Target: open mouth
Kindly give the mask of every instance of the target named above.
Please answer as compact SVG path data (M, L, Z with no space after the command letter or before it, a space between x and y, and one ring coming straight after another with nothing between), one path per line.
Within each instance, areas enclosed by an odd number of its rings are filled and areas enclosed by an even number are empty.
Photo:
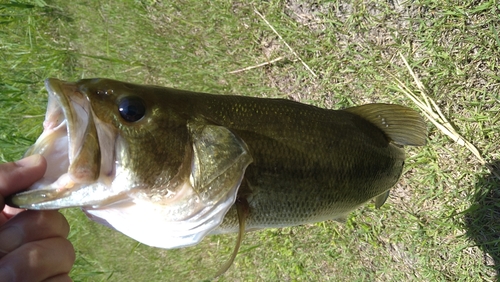
M243 180L245 170L252 160L245 143L225 127L201 123L191 125L192 140L181 153L184 158L183 165L158 172L138 168L149 164L148 154L136 153L154 150L147 142L128 142L131 138L123 128L131 123L128 116L120 115L120 96L102 95L99 89L112 89L111 93L128 93L130 98L129 88L119 82L105 79L85 79L72 83L48 78L45 83L49 94L47 110L42 133L33 146L27 151L26 155L41 154L47 161L47 169L43 177L26 191L11 196L6 202L11 206L39 210L81 207L91 219L109 226L145 244L165 248L173 248L195 244L220 224L228 211L235 203L239 187ZM171 131L158 129L151 131L146 129L142 131L149 138L185 138L174 135ZM168 153L163 152L164 159L168 158ZM120 117L125 120L114 119Z
M101 156L98 135L89 101L86 96L79 91L76 84L64 82L50 77L44 82L49 93L47 111L43 125L44 130L33 146L28 149L25 155L42 154L47 160L48 166L44 177L31 186L28 191L17 194L10 198L10 204L17 207L33 209L54 209L73 206L81 206L81 202L73 203L67 198L86 184L96 181L100 176Z

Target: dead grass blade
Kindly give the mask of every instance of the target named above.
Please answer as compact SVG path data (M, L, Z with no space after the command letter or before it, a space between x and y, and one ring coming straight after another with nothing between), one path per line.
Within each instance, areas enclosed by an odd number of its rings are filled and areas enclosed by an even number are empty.
M396 81L398 89L414 102L424 115L442 132L458 144L465 147L479 160L481 164L487 167L496 178L500 179L500 175L493 166L487 163L475 146L458 133L445 116L432 98L430 98L423 84L411 68L406 59L400 52L400 56L411 75L419 91L420 95L413 92L400 80L395 76L389 73Z
M304 66L313 76L313 77L317 77L317 76L313 70L303 61L300 57L290 46L283 38L274 28L265 18L257 9L254 9L255 13L261 17L261 18L271 29L280 39L288 48L292 53Z
M280 57L274 59L266 62L251 66L243 68L228 72L228 74L233 74L242 72L253 69L268 65L272 64L276 62L284 59L284 57Z

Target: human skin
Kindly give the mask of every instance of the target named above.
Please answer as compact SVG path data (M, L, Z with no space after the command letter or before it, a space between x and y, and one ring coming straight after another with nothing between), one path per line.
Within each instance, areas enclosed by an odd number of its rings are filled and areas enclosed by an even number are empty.
M71 280L68 274L75 260L74 246L66 239L69 232L69 225L64 216L57 211L29 211L13 208L5 205L5 197L17 192L24 190L43 176L47 166L45 159L39 155L34 155L19 161L1 164L0 165L0 281L35 281L53 281L62 282Z

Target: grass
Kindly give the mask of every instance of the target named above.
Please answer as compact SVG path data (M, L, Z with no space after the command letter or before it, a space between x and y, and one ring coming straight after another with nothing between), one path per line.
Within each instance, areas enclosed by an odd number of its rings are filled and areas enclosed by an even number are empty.
M36 1L6 1L0 5L0 162L18 159L40 133L47 99L42 80L47 77L75 80L84 77L107 77L139 83L155 84L204 92L287 98L334 109L372 102L398 103L419 109L399 88L396 79L417 94L419 90L398 53L404 56L433 99L458 133L476 146L491 168L498 167L500 156L500 3L496 1L407 1L306 1L147 1L59 1L40 0ZM220 281L454 281L499 280L500 260L500 180L466 148L457 144L430 123L428 146L410 149L404 174L385 205L378 211L370 204L353 212L345 224L326 222L282 229L271 229L247 234L235 263ZM78 209L63 210L72 227L70 237L77 251L77 260L70 276L76 281L164 281L203 280L211 277L232 251L235 236L211 236L197 246L176 250L160 250L141 245L116 232L87 220ZM232 74L228 73L268 62L280 57L276 62ZM301 64L299 57L315 73L316 77ZM256 13L255 9L261 13L277 33ZM289 44L296 56L283 42Z

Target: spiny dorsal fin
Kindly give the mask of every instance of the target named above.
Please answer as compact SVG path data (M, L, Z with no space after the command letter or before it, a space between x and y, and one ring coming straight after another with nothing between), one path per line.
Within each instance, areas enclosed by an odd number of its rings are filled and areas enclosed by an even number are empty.
M426 144L427 132L425 123L421 116L414 110L403 106L391 104L370 104L344 109L365 119L379 128L394 142L401 145L422 146Z
M238 253L243 237L245 231L246 219L248 215L249 211L249 206L247 200L244 198L238 198L235 203L237 211L239 226L239 230L235 247L231 256L227 262L222 266L216 274L214 278L216 278L225 273L233 263Z

